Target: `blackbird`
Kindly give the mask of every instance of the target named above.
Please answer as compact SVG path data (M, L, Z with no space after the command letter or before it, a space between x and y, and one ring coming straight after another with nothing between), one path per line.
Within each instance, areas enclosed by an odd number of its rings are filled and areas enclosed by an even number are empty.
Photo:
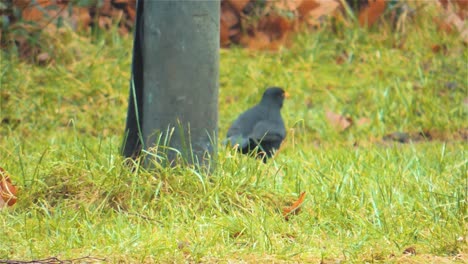
M286 131L280 110L282 108L286 93L281 87L269 87L264 93L260 102L240 115L234 122L229 129L227 133L227 138L224 142L233 146L237 145L240 152L244 154L251 154L258 146L257 158L261 158L264 162L273 155L274 151L278 149L286 135Z

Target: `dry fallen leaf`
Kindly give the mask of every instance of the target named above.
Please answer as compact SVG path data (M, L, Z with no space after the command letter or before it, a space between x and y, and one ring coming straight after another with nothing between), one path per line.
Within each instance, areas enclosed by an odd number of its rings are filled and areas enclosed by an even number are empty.
M249 29L249 35L243 35L240 40L241 44L253 50L278 50L282 46L286 45L288 34L292 29L292 23L287 19L278 15L269 15L261 18L255 27Z
M223 1L221 4L220 30L220 42L222 47L227 47L231 43L231 39L237 35L241 35L240 19L239 12L236 11L235 8L226 1Z
M320 5L321 4L314 0L303 0L301 4L297 7L298 15L299 13L299 18L305 18L310 12L311 11L319 7Z
M51 57L50 57L49 53L45 52L43 52L38 55L37 55L36 59L38 62L38 63L43 65L50 61Z
M284 17L283 17L276 15L272 15L261 18L258 23L257 30L266 34L267 34L271 41L272 40L282 40L284 39L291 28L291 25L289 20Z
M289 11L293 11L297 9L298 7L304 0L279 0L275 1L272 1L266 2L272 5L275 9Z
M361 126L370 124L371 122L371 120L369 118L363 117L359 119L358 120L356 123L357 126Z
M403 252L403 254L412 255L416 255L416 251L415 247L410 247L406 248Z
M436 53L443 52L441 53L446 53L448 49L446 45L442 44L443 45L435 44L431 46L431 48L432 52Z
M442 1L436 2L440 7L442 11L440 18L434 18L434 22L438 25L439 30L442 30L448 33L452 33L456 30L460 35L461 40L466 44L468 42L468 25L465 20L466 17L468 17L468 1L464 0L455 1L451 1L441 0Z
M251 0L224 0L227 2L238 12L240 13L250 1Z
M340 1L338 0L334 1L328 0L315 0L315 1L318 5L319 6L312 8L314 9L309 10L307 14L304 14L304 19L306 19L307 23L312 26L319 26L324 17L330 16L334 15L340 6Z
M15 204L17 200L16 193L17 195L17 190L15 186L13 185L9 176L5 171L4 169L0 167L0 208L2 208L6 206L11 206Z
M341 115L334 113L330 111L326 111L326 117L330 124L334 126L340 130L341 131L343 131L350 127L352 124L352 120Z
M373 2L369 1L369 5L364 8L360 11L358 19L359 21L360 26L365 27L363 26L367 26L369 27L373 25L384 12L386 8L386 1L384 0L374 0Z
M291 206L283 208L283 215L285 219L285 220L289 220L290 215L294 214L295 215L299 213L300 211L300 207L304 201L305 200L306 192L302 192L299 196L298 200L294 202Z

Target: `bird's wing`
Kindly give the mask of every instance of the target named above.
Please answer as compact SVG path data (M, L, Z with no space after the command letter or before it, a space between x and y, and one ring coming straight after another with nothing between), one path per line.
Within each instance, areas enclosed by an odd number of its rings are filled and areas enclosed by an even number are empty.
M277 122L267 121L269 120L265 120L257 123L249 137L250 138L256 141L282 141L285 137L286 132L285 131L284 125L281 124Z
M253 125L255 124L260 117L261 112L258 111L256 107L252 107L254 108L249 109L239 116L234 122L228 130L226 140L223 141L224 144L230 143L233 146L237 144L242 148L247 147L249 143L249 139L248 135L251 133Z
M249 138L243 137L240 135L234 135L227 138L222 142L223 144L224 145L228 145L235 146L237 145L241 150L249 145Z

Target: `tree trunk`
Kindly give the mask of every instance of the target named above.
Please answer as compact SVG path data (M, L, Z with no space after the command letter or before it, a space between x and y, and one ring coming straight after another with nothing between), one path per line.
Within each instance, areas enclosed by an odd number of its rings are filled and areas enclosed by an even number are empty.
M139 14L143 16L143 22L136 26L135 44L140 43L141 53L141 69L132 65L135 93L131 87L130 92L129 113L133 103L135 123L140 127L129 129L129 116L127 120L127 131L137 132L137 136L142 135L140 139L129 132L124 150L124 156L130 156L138 151L134 143L143 141L143 148L159 156L166 157L165 161L171 164L179 157L191 164L206 164L215 149L217 139L219 52L219 26L220 2L211 0L205 1L145 1L143 12L139 12L138 8L142 7L139 0L137 11L137 23ZM143 74L140 77L136 70L142 70ZM142 86L142 92L136 92L140 89L137 85ZM135 79L142 78L142 82ZM134 104L135 99L140 101ZM138 35L142 35L138 41Z

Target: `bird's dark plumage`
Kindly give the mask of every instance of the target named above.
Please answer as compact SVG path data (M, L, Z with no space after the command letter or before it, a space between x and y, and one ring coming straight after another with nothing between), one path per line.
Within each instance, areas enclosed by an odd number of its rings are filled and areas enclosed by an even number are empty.
M269 87L264 93L260 102L240 115L234 122L229 129L227 133L227 138L225 142L233 145L238 145L238 149L244 154L250 153L258 146L258 151L263 154L256 156L262 158L265 163L267 158L272 156L273 152L279 148L286 135L286 131L280 110L281 110L285 96L285 92L282 88L276 87Z

